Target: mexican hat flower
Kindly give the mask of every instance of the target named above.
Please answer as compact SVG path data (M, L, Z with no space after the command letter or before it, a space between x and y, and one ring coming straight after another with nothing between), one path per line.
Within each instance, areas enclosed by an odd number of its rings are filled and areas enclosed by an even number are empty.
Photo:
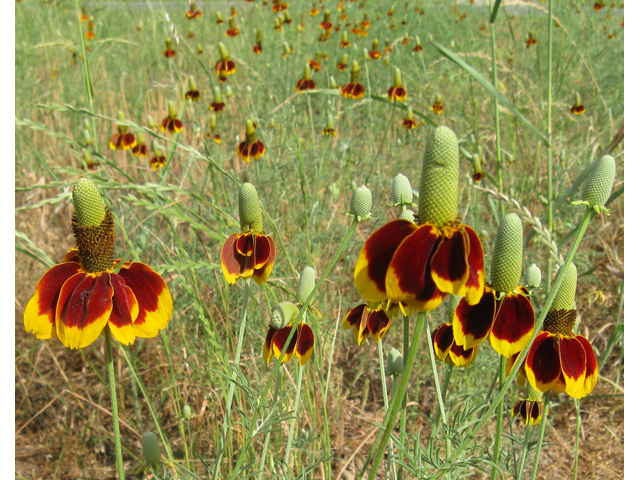
M344 54L341 59L337 64L337 67L339 71L343 71L347 69L348 63L347 65L348 54Z
M212 103L210 104L209 109L214 111L216 113L220 112L224 109L226 105L222 98L222 94L220 89L221 88L217 86L215 87L214 88L214 99Z
M570 262L558 293L544 321L542 329L535 338L523 364L527 379L534 388L543 392L552 390L558 393L564 392L573 398L581 398L592 393L598 379L598 364L590 342L584 337L573 333L577 313L575 309L575 294L577 282L577 270L574 264Z
M327 125L325 129L323 130L322 134L325 135L329 135L336 136L337 134L335 130L334 117L330 114L329 113L327 120Z
M416 44L414 47L413 51L415 52L419 52L423 51L423 48L421 44L420 38L417 35L416 38Z
M266 150L266 148L262 142L257 138L255 131L255 123L251 120L247 120L246 123L245 136L245 140L239 144L237 151L244 162L249 162L252 157L255 161L256 160L263 156Z
M432 104L430 108L434 113L438 114L438 115L442 113L444 107L441 96L438 93L434 98L433 104Z
M312 90L316 88L316 84L311 78L311 68L309 64L305 64L305 68L303 78L297 81L295 88L296 92L307 90Z
M526 48L531 48L529 47L534 46L537 44L537 40L536 39L533 35L531 31L528 34L528 36L525 41Z
M263 53L262 42L262 32L263 31L259 30L256 33L256 39L255 43L252 47L252 52L257 54L261 54Z
M330 18L330 11L325 9L324 12L324 18L322 22L320 24L320 28L328 32L330 32L332 27L332 24Z
M439 325L432 333L432 339L434 351L437 359L448 364L452 364L459 367L467 367L472 364L476 357L477 353L477 347L473 347L466 349L461 345L455 342L453 330L453 326L451 322L456 308L463 297L456 295L451 295L448 307L448 314L449 322Z
M186 18L189 20L194 20L202 16L202 12L196 8L196 6L195 2L189 2L189 9L186 14Z
M159 144L154 140L152 143L152 149L153 155L150 159L149 163L155 172L160 168L166 166L167 162L166 157L163 152Z
M283 355L282 362L289 362L294 356L298 358L300 365L304 365L308 361L312 354L314 345L314 335L312 329L308 324L299 322L294 332L293 336L285 351L285 346L298 315L298 307L291 302L285 301L275 306L272 312L270 322L270 327L268 331L263 349L263 360L268 364L273 357L279 359Z
M465 296L470 304L474 305L479 302L484 290L485 276L483 248L475 231L457 220L459 158L457 137L449 128L441 126L434 131L428 140L422 166L422 175L420 188L418 225L406 219L393 220L374 232L365 243L358 257L354 273L354 281L360 295L368 302L390 302L408 306L420 311L433 310L442 302L447 293Z
M185 100L197 101L200 97L200 93L197 87L195 80L193 76L189 76L189 86L187 91L184 96Z
M73 349L85 348L94 342L107 326L118 341L126 345L133 344L136 337L149 338L154 337L168 325L173 309L172 297L162 277L145 264L138 262L122 262L114 259L115 241L115 229L113 215L105 206L94 183L83 177L76 182L73 191L73 201L76 212L72 219L72 226L76 240L76 247L67 252L62 263L50 268L37 284L34 295L27 304L24 314L25 330L40 339L49 339L57 336L66 347Z
M397 313L398 305L393 306L388 310L384 310L384 305L380 304L375 308L371 308L366 304L361 304L350 310L344 317L342 323L343 329L348 329L353 328L353 335L358 345L362 345L369 335L377 342L382 339L391 325L394 314Z
M395 71L394 84L387 92L387 98L391 101L396 100L400 102L405 101L407 97L407 93L402 84L401 75L400 69L396 68Z
M524 425L535 425L539 424L543 417L543 405L541 393L534 388L529 384L527 384L527 398L524 400L520 400L515 403L512 408L512 416L516 416L519 415Z
M257 191L251 183L244 183L240 188L238 197L241 232L232 234L226 241L221 250L221 266L225 280L230 284L235 284L239 278L247 279L252 278L260 285L266 284L275 263L276 248L274 240L264 234L262 216Z
M351 44L348 40L348 32L345 30L344 29L341 42L339 44L340 47L345 48L346 48L352 45Z
M110 149L115 150L126 150L135 147L137 142L135 137L133 133L129 132L127 126L123 124L117 124L118 133L115 134L111 139L109 143ZM123 112L119 111L117 115L119 121L124 122L125 118Z
M230 59L226 48L222 42L218 44L220 55L220 59L218 59L215 66L215 70L217 75L227 77L233 74L236 70L235 63Z
M372 43L372 47L371 51L368 52L368 57L371 59L379 59L382 57L382 53L378 50L379 46L379 42L378 39L374 39Z
M574 114L575 115L579 115L583 114L586 110L586 107L582 104L581 99L579 92L576 92L575 97L575 102L573 106L571 107L570 112Z
M181 121L177 118L177 114L176 110L175 105L172 101L168 101L168 115L162 120L161 125L161 131L164 132L166 131L170 134L180 133L183 129L183 125Z
M229 25L229 29L225 32L225 36L231 37L235 37L239 35L239 30L236 26L234 17L230 17L228 20Z
M136 137L136 145L132 148L132 152L134 156L146 157L148 153L147 144L146 146L144 134L142 131L138 131Z
M166 38L166 48L163 53L164 58L169 58L175 56L176 52L172 47L172 41L170 38Z
M409 105L407 108L407 116L403 118L403 124L402 122L403 127L407 128L408 129L413 129L417 128L417 122L414 117L412 109Z
M341 94L344 98L357 100L363 98L365 93L364 85L358 82L359 78L359 66L357 61L354 61L352 65L351 78L351 82L343 87L341 90Z
M496 238L491 267L491 283L484 286L479 302L472 304L466 300L462 300L457 308L453 319L454 337L457 343L468 349L477 346L489 336L492 347L500 354L508 358L521 351L530 340L534 330L535 316L529 297L529 290L519 283L522 270L523 240L523 228L520 218L515 214L508 214L501 220Z

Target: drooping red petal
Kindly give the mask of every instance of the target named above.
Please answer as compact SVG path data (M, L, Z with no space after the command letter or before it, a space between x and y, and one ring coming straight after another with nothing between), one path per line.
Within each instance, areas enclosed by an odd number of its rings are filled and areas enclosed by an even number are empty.
M173 303L170 291L161 276L145 264L138 262L125 262L118 275L123 278L126 284L132 291L138 304L139 312L133 323L133 332L136 337L149 338L157 336L159 332L167 326L171 317L173 309Z
M587 366L587 356L580 340L573 338L569 338L562 335L558 335L558 350L561 367L566 387L565 392L569 395L575 398L581 398L587 394L584 391Z
M474 305L478 303L482 297L484 292L485 278L485 269L484 254L481 242L476 232L470 227L464 224L464 234L469 247L467 256L468 276L467 281L464 286L459 290L458 295L464 296L470 305Z
M81 266L76 263L68 262L56 265L47 271L42 278L38 281L34 294L26 306L23 319L26 332L33 333L38 339L47 339L56 337L55 314L60 292L65 282L81 270Z
M114 292L112 299L113 306L109 320L110 329L115 338L121 343L128 345L133 344L135 337L133 329L133 324L139 313L139 306L133 291L126 284L125 280L119 275L111 275L111 282Z
M445 361L454 342L453 329L451 324L443 323L434 330L432 334L432 340L436 356L437 356L440 361Z
M555 345L556 339L555 335L548 332L542 331L535 338L524 363L526 376L530 384L538 390L544 392L549 390L555 386L562 373L559 355Z
M466 349L474 347L483 342L491 332L495 315L496 308L494 292L489 286L485 286L483 295L480 301L475 305L470 305L464 297L456 309L453 320L453 329L455 341Z
M469 271L467 264L467 257L469 249L468 239L462 230L455 230L450 238L444 237L435 250L431 262L431 275L435 284L439 290L445 293L459 294L459 292L465 285L468 279Z
M60 291L60 295L56 310L56 325L58 337L64 345L71 349L85 348L98 338L107 323L112 310L112 304L113 288L110 281L110 276L109 272L91 273L82 272L73 276L66 281Z
M259 242L257 242L255 259L256 265L252 278L260 285L262 285L266 283L270 275L275 263L276 251L276 247L273 238L268 236L258 235ZM262 266L258 267L261 262Z
M454 365L465 368L472 364L475 359L477 352L477 347L466 349L460 345L459 345L454 342L449 352L449 356Z
M235 284L240 277L244 270L244 257L238 253L237 245L240 235L234 232L226 241L221 250L221 266L224 278L228 284Z
M367 322L370 311L369 307L365 304L362 304L355 307L348 312L343 319L342 323L343 329L354 328L354 338L359 345L361 345L369 334L369 331L367 327L368 323Z
M283 352L283 350L287 339L291 331L292 326L288 325L275 333L273 337L272 344L273 353L278 360ZM287 362L291 360L295 353L298 334L298 330L296 329L283 357L283 362Z
M385 280L390 263L397 248L403 240L417 230L417 226L406 220L395 220L388 223L373 233L365 243L359 255L354 272L354 281L359 294L367 301L376 302L387 300L387 292L385 286Z
M239 234L236 244L236 249L237 253L245 257L253 256L255 245L255 239L253 234Z
M377 308L371 312L367 319L367 328L376 342L383 338L385 334L389 328L392 322L392 318L389 318L385 312L382 308Z
M592 346L586 338L577 334L575 338L583 345L586 356L586 372L584 388L584 396L589 395L593 390L597 382L599 373L597 359L594 354Z
M267 334L263 348L263 360L268 364L273 356L273 337L277 331L277 329L270 327Z
M528 296L528 292L525 287L518 287L516 293L509 293L501 300L497 306L497 312L491 332L490 339L493 348L500 354L508 358L520 351L526 346L533 334L535 321L535 315Z
M431 225L427 224L419 227L398 246L388 268L385 281L386 291L389 299L397 303L401 302L420 311L427 311L435 309L447 295L438 289L432 278L431 271L431 259L433 250L441 239L438 229ZM413 226L410 222L406 222Z
M298 358L300 365L304 365L308 361L312 354L314 346L314 335L310 326L306 324L300 324L297 328L297 334L296 351L295 353Z

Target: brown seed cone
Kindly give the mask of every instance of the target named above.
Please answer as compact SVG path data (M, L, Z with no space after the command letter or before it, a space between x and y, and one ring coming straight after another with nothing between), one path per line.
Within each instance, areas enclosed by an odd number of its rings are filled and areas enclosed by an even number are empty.
M99 226L93 227L85 227L79 224L75 213L72 218L72 228L76 239L76 243L85 271L90 272L105 272L113 266L115 247L115 229L113 216L109 209L105 209L106 213L105 218Z

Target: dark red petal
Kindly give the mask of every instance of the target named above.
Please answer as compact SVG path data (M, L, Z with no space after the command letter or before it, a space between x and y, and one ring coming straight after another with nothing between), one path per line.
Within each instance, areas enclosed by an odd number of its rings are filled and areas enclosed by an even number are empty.
M310 326L306 324L300 324L297 328L296 357L297 356L301 365L304 365L309 359L313 351L314 345L314 335Z
M435 250L431 262L431 274L434 281L439 290L446 293L457 294L466 284L469 274L467 263L467 257L469 249L468 241L462 230L455 230L451 238L443 238Z
M243 256L249 256L253 255L255 246L255 235L251 233L245 234L239 234L236 244L236 249L237 253Z
M441 361L445 361L454 342L453 331L452 325L447 323L443 323L434 330L432 334L432 339L434 348L436 355Z
M125 280L119 275L113 274L111 280L112 286L114 291L113 298L113 308L108 321L116 327L131 326L139 312L135 296L130 288L126 286ZM131 315L135 312L135 316Z
M563 373L566 387L565 392L569 395L576 398L583 398L584 382L586 377L587 357L581 342L575 338L569 338L559 335L558 344L558 350L562 372Z
M385 284L388 298L397 303L402 302L420 311L427 311L436 308L442 301L446 295L438 289L431 276L431 253L441 239L437 227L427 224L418 228L399 245L388 267ZM410 226L415 226L409 222Z
M274 334L272 343L273 353L278 359L283 351L286 341L291 331L291 324L279 330ZM294 355L297 339L298 334L298 330L296 329L284 355L283 362L289 361Z
M386 224L375 232L371 236L365 243L358 257L354 273L354 281L359 294L367 301L378 302L386 300L387 296L385 285L385 280L389 266L396 250L403 240L419 228L407 220L396 220Z
M592 347L588 340L584 336L577 335L575 338L581 342L585 352L587 361L586 366L586 373L584 390L586 395L590 394L593 390L598 379L598 364Z
M485 282L485 269L484 254L481 242L476 232L471 227L464 225L464 231L469 247L467 258L467 262L469 274L465 287L459 293L459 295L464 295L471 306L478 303L483 295Z
M529 382L533 387L540 391L547 391L554 387L562 373L561 368L559 355L555 345L556 341L556 336L548 332L542 331L535 338L524 363L526 375Z
M267 248L269 253L267 258L263 266L259 268L255 268L252 278L260 285L263 285L268 279L275 264L276 250L275 242L272 237L264 236L260 238L266 239L267 245L259 248ZM256 263L259 258L263 258L263 251L255 255Z
M509 293L498 303L496 316L491 333L491 343L494 349L500 354L504 356L509 357L522 350L527 344L533 334L535 319L535 315L528 296L525 295L529 293L523 288L525 294L515 293Z
M269 363L273 355L273 349L272 347L273 337L277 331L277 329L270 327L267 334L263 348L263 358L265 363Z
M344 317L342 323L343 329L348 329L360 324L364 314L368 311L368 307L366 304L362 304L355 307L348 312Z
M479 303L475 305L469 305L465 297L461 300L455 312L453 322L453 328L455 341L467 349L478 345L484 341L491 331L494 321L496 308L494 292L490 287L485 286L483 295Z
M454 342L449 352L449 356L454 365L461 367L466 367L470 365L475 359L477 352L477 347L466 349L462 346L457 344Z
M372 336L372 337L376 342L383 338L386 332L389 328L392 321L383 310L380 308L372 311L367 319L367 327Z
M240 235L234 232L226 241L221 250L221 264L223 275L228 284L234 284L243 272L244 264L244 256L238 254L237 247L237 243Z

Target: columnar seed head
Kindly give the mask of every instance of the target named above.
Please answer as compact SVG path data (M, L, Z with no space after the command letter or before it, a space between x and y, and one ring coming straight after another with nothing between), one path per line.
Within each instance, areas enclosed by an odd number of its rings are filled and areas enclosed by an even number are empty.
M502 218L497 234L493 254L491 266L491 287L498 292L511 292L518 287L522 269L523 241L523 229L521 221L517 215L512 213Z
M148 115L147 120L147 124L148 128L152 129L156 127L157 126L152 116L150 115Z
M117 119L122 122L124 122L126 121L124 113L122 111L118 111L117 114Z
M105 206L101 196L95 184L89 178L81 178L76 181L73 189L72 196L74 206L76 213L78 223L84 227L96 227L100 225L106 216Z
M609 155L604 155L597 163L584 185L582 191L582 201L587 202L590 207L595 207L599 208L604 206L610 196L615 177L616 167L615 160Z
M394 82L394 86L397 88L403 87L402 86L401 72L399 68L397 68L395 69Z
M305 63L304 77L302 77L306 80L309 80L311 76L310 64L309 66L308 62L306 65Z
M348 54L344 53L340 62L341 64L346 65L347 63L348 58Z
M156 435L152 432L146 432L141 439L143 454L143 456L147 465L155 465L161 463L161 454L160 449Z
M534 262L531 266L526 269L524 276L524 284L528 287L535 288L539 288L541 284L542 274L540 269Z
M262 40L262 32L261 30L257 30L256 35L256 43L260 43Z
M453 294L454 295L449 295L449 300L447 306L447 323L452 323L453 321L455 312L460 302L463 297L462 296Z
M401 353L397 349L393 348L388 352L387 363L387 375L401 375L404 369L404 359Z
M215 131L217 122L216 116L217 115L213 114L210 119L210 129L213 133Z
M190 76L189 79L189 89L194 91L197 90L197 85L193 76Z
M249 119L247 120L246 121L245 127L245 132L247 136L251 135L255 133L255 128L253 120Z
M560 288L554 300L550 310L575 310L575 295L577 284L577 270L572 261L568 266Z
M310 266L306 266L303 270L300 277L299 281L296 295L296 299L299 303L303 304L307 299L310 294L315 287L315 272L314 268Z
M168 116L171 118L175 118L177 114L175 105L173 101L169 101L168 104Z
M336 82L334 77L332 76L330 76L329 80L330 88L333 89L337 89L338 87L337 83Z
M238 199L239 207L239 212L241 228L242 233L254 232L259 233L263 233L263 224L259 198L256 189L252 184L247 182L242 185L239 191Z
M406 209L399 214L398 219L402 219L407 220L415 224L416 222L416 217L415 213L411 210L410 209Z
M458 140L454 132L445 126L439 126L431 135L428 140L422 164L419 203L419 224L429 223L439 227L456 220L458 205L458 185L459 157Z
M273 307L270 319L270 327L277 329L281 329L294 321L299 312L298 308L292 302L284 301Z
M352 64L352 73L358 73L359 71L359 66L358 62L354 60Z
M413 193L410 182L408 178L402 174L398 174L394 179L392 189L393 202L394 206L407 205L411 205L413 198Z
M356 217L358 221L371 218L372 195L370 190L365 186L363 185L354 190L351 198L349 215L350 214Z
M138 131L136 134L136 141L138 145L144 145L145 143L145 139L144 132L142 131Z

